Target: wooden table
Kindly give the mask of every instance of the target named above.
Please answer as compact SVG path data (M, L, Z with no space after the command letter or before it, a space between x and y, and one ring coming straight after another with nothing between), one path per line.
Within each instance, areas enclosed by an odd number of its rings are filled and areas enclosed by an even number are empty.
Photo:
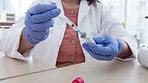
M67 67L57 69L46 71L41 72L28 75L20 76L21 77L12 78L0 81L0 83L71 83L72 80L78 76L84 77L85 83L148 83L148 69L145 68L140 65L137 60L132 61L128 62L122 62L115 60L116 61L109 62L101 61L97 61L87 62L80 64Z
M10 26L14 24L14 22L0 22L0 26Z
M9 58L9 57L4 56L0 56L0 80L2 80L10 78L19 76L26 75L34 73L48 70L53 69L49 66L50 65L46 63L34 58L31 58L27 61L23 61Z

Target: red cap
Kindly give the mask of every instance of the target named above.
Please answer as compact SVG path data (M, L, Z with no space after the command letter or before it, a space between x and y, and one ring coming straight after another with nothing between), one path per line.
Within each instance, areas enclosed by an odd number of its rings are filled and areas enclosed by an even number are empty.
M71 82L73 83L84 83L84 82L83 78L79 77L78 77Z

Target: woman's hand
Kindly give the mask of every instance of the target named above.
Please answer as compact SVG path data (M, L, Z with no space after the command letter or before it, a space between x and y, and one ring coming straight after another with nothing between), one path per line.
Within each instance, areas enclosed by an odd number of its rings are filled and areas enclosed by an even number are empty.
M57 6L53 4L39 4L29 9L26 14L25 24L24 33L25 38L33 45L35 45L44 40L48 37L50 26L51 28L54 24L54 21L52 19L56 17L60 14L61 10L57 8Z
M113 59L114 59L114 57L118 56L121 52L123 49L123 44L121 40L119 39L114 38L108 35L104 35L96 38L93 38L95 42L96 43L85 43L82 45L85 50L94 58L98 60L104 60L109 61Z

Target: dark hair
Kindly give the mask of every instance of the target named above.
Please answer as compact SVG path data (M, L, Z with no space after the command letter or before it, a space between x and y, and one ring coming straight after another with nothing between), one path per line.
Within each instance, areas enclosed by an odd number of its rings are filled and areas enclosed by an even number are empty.
M99 0L87 0L89 5L94 4L97 2L101 3L100 2Z

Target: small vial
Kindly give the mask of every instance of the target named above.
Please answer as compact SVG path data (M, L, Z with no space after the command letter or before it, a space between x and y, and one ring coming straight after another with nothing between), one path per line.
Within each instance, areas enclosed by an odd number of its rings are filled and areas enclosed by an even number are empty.
M95 41L91 38L93 37L87 36L87 34L88 33L84 32L81 34L81 38L85 40L86 43L91 43L89 42L95 43Z
M90 37L82 38L84 39L86 43L95 43L95 41L91 38L93 37L88 36Z

